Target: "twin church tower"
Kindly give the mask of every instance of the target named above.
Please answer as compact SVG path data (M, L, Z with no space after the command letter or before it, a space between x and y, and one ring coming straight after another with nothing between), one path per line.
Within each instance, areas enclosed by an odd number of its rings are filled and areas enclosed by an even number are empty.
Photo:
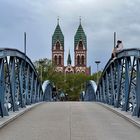
M53 35L52 38L52 60L53 62L56 66L56 72L69 73L85 73L86 75L90 75L90 67L87 67L87 39L85 33L81 24L81 20L80 18L80 23L76 33L74 37L74 66L72 66L72 62L71 58L70 51L69 52L67 60L67 66L64 66L64 36L60 27L59 22L59 18L57 24L57 25Z

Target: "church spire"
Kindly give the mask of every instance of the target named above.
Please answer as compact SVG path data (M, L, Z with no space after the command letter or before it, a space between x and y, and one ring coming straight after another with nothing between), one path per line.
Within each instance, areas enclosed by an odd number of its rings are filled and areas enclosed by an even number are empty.
M57 41L59 41L63 48L64 50L64 36L62 32L61 28L59 24L59 16L57 19L57 25L55 29L54 33L52 37L52 47L54 47L54 45L55 45Z
M57 25L59 25L59 15L57 18Z
M72 61L71 60L70 49L69 52L67 61L67 65L71 65Z
M87 42L86 35L83 29L81 22L81 16L79 19L80 21L79 26L74 37L74 45L75 49L78 44L80 40L81 41L83 42L85 48L87 48Z

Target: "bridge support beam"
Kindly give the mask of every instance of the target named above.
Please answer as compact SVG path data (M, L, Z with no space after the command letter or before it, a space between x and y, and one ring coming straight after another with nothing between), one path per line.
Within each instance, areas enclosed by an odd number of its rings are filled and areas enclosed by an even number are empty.
M140 117L140 70L140 49L132 48L134 49L127 49L117 53L116 56L117 56L114 60L110 59L104 69L98 84L96 94L96 99L104 103L107 103L115 107L123 109L121 110L124 111L128 111L132 113L132 115L136 115L134 116Z
M121 60L118 60L116 64L117 69L116 67L117 72L117 76L116 79L117 77L116 84L116 93L117 91L116 95L115 104L114 106L118 108L120 105L119 106L120 102L119 104L120 97L120 93L121 89L120 91L121 85L121 73L123 69L122 70L121 64Z
M31 103L35 103L41 101L42 101L43 95L43 94L40 81L36 70L33 64L29 58L23 53L17 50L13 49L3 48L5 49L0 49L0 116L2 117L7 116L9 111L17 111L21 108L26 107L26 105L30 105Z
M16 85L17 87L16 83L17 85L15 70L15 57L11 57L10 60L10 82L12 90L12 103L13 111L18 111L18 104L17 106L18 100L17 102L18 95L16 94L19 94L15 91L17 90L16 87L17 89Z
M137 76L136 81L136 108L135 106L134 111L133 115L139 117L140 115L140 59L137 59L137 67L136 78Z
M3 118L3 116L8 116L8 111L5 105L5 80L4 75L5 77L4 72L4 60L2 59L0 59L0 114Z
M125 59L125 81L124 88L125 102L124 102L122 110L124 111L128 111L129 105L129 89L130 83L129 85L130 81L129 83L130 79L130 75L129 66L131 66L130 63L130 59L131 58L127 57Z

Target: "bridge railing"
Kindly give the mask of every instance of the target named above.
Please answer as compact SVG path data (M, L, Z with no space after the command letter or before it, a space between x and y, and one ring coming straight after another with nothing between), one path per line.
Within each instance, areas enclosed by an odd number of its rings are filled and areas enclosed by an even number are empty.
M86 84L86 88L84 93L85 94L81 96L83 96L83 101L96 101L96 91L97 87L96 83L92 80L88 81Z
M44 81L44 82L42 86L44 95L43 98L44 101L52 101L53 99L53 93L52 89L53 91L53 86L51 82L48 80Z
M128 111L132 113L132 115L137 116L139 117L140 115L140 49L134 48L132 49L125 49L117 53L117 57L114 60L110 59L106 65L101 76L97 87L96 96L96 101L99 101L113 106L122 109L122 111Z
M23 53L18 50L14 49L5 48L1 49L0 50L0 115L1 117L6 116L8 115L9 111L17 111L21 108L26 107L26 105L30 105L30 104L38 102L43 101L43 95L42 86L39 80L37 72L33 64L29 58Z

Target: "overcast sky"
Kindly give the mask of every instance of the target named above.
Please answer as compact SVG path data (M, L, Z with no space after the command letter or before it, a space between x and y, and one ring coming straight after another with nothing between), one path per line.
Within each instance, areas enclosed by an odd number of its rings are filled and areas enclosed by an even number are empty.
M101 60L100 69L103 69L111 54L113 46L113 32L116 31L117 33L117 39L122 40L125 48L133 48L131 47L139 48L140 46L140 0L0 0L0 46L1 48L5 47L16 48L23 51L23 32L26 31L28 36L27 43L27 54L33 61L38 59L47 57L47 58L51 59L51 38L57 23L57 17L60 16L60 25L62 30L65 37L65 65L67 57L69 48L73 59L74 45L74 36L79 24L79 15L82 19L82 25L84 29L87 36L88 46L88 63L92 68L92 72L96 72L96 66L94 62L96 60Z

